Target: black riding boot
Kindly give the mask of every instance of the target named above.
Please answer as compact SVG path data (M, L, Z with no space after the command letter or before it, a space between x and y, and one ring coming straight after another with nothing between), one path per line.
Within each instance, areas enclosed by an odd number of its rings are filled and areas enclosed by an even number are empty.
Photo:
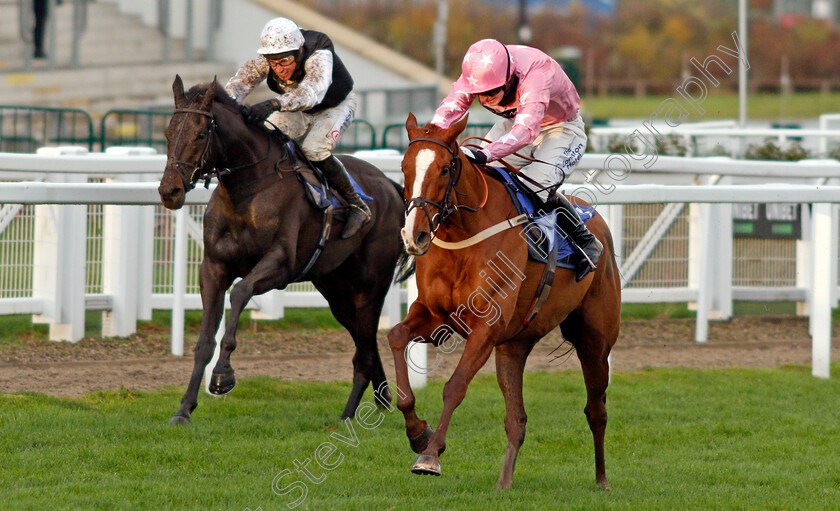
M570 236L572 240L582 251L583 257L578 263L575 269L575 276L577 281L582 280L590 271L595 270L603 251L603 244L589 231L573 206L564 195L557 193L550 202L550 207L557 211L559 227Z
M346 223L341 235L341 239L346 239L356 234L361 227L370 220L371 216L369 208L356 191L343 164L335 156L331 156L324 160L313 162L323 172L331 187L339 193L347 202L350 206Z

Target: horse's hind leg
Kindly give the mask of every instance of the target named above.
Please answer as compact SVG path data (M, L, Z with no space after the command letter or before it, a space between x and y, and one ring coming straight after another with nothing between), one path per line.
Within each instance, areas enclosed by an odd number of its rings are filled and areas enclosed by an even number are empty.
M197 396L205 368L212 358L215 345L215 334L222 316L224 301L224 292L230 284L230 280L223 265L211 262L206 259L201 264L200 272L201 294L203 306L203 313L200 334L194 351L194 365L188 387L181 401L180 407L170 420L170 424L187 424L190 420L190 415L197 405Z
M256 294L261 294L267 291L284 286L288 280L286 268L280 263L284 260L280 255L283 249L278 249L265 255L253 269L232 288L230 295L231 309L220 348L219 358L213 370L209 391L215 395L225 395L235 387L235 375L230 363L230 355L236 348L237 343L236 336L237 328L240 317L249 300Z
M527 417L524 406L523 395L523 373L527 357L534 345L529 341L521 341L514 343L506 343L496 347L496 370L498 382L505 401L506 410L505 419L505 429L508 439L502 470L496 485L497 488L507 489L511 486L515 465L519 450L525 439Z
M375 402L380 406L390 406L391 397L386 384L386 377L378 350L376 334L383 303L388 290L389 280L361 286L357 283L346 282L338 277L332 275L330 279L319 279L316 285L328 301L331 310L336 319L351 333L356 349L353 359L354 374L353 379L353 386L341 418L345 419L353 416L369 383L373 383ZM365 291L348 295L347 289L358 288L365 288Z
M598 327L592 326L589 321L584 321L579 311L574 311L561 325L563 334L574 346L582 367L587 393L587 401L584 411L591 431L593 435L595 456L596 474L596 484L605 491L610 488L605 472L604 447L604 439L607 422L606 399L606 391L609 381L609 363L608 359L611 343Z

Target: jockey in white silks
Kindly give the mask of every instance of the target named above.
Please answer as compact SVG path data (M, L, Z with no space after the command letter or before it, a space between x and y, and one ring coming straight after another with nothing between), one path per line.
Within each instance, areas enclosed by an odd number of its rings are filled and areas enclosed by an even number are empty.
M354 116L357 104L352 77L335 52L333 43L328 36L320 32L300 29L293 21L285 18L276 18L269 21L263 29L257 58L246 62L228 82L224 88L239 104L260 83L267 78L269 88L279 96L242 109L247 119L255 123L267 120L298 142L307 158L323 172L332 188L339 192L350 206L347 221L341 236L342 240L351 237L370 219L370 210L354 188L342 163L332 154L342 133Z

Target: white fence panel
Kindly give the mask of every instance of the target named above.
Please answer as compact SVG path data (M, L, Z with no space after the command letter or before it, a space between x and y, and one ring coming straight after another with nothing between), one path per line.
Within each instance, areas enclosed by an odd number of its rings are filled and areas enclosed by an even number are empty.
M196 265L201 256L200 231L196 223L213 189L198 188L187 195L187 203L195 205L172 235L171 212L153 213L151 205L158 205L157 180L166 161L163 155L130 155L102 154L40 155L0 154L0 179L13 180L36 178L39 182L0 182L0 199L7 217L16 210L12 220L3 220L8 227L23 219L29 203L37 209L31 266L20 272L32 278L31 293L16 291L0 297L0 313L35 313L51 324L51 338L78 340L83 332L84 308L105 311L105 334L129 335L139 319L148 318L152 308L201 309L191 267L183 268L173 281L171 263ZM622 296L625 302L689 301L698 303L697 341L706 339L707 318L729 317L733 299L766 299L770 297L811 301L814 339L824 334L837 296L837 206L830 205L827 220L823 206L815 207L813 230L829 231L799 257L800 271L807 268L804 260L811 261L810 276L787 285L733 285L731 203L778 203L831 204L840 202L840 186L812 183L840 177L840 163L833 161L809 161L794 163L747 162L725 159L660 157L649 170L637 160L628 160L632 176L618 186L581 182L596 175L582 172L574 177L565 192L594 198L615 231L619 252L641 265L664 264L663 275L683 275L669 285L665 277L629 283ZM103 204L101 293L85 294L86 226L84 204ZM632 218L628 212L645 205L660 205L650 213L662 219L649 246L633 252L642 236L622 231ZM325 306L325 300L312 290L289 290L265 300L264 316L278 317L287 305ZM394 151L368 151L357 153L398 180L401 155ZM655 244L668 237L684 247L685 260L667 259L655 262ZM390 293L381 323L384 328L398 321L407 291ZM610 155L585 155L580 168L604 171L610 163ZM715 185L688 184L703 176L728 175ZM791 179L795 184L728 184L741 181L753 182L763 180ZM699 218L679 211L684 204L701 204ZM622 184L646 179L687 184L679 185ZM822 360L816 353L824 344L815 343L815 373ZM668 232L668 224L687 226L688 230ZM173 336L173 352L183 353L183 346Z

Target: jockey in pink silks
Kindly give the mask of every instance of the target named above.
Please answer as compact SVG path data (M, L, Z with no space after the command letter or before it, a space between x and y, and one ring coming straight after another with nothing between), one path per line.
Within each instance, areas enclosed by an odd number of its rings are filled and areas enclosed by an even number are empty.
M431 123L445 129L463 117L476 97L481 105L501 118L486 135L491 142L477 151L461 148L473 163L482 164L503 159L533 181L524 180L551 209L559 213L559 225L581 250L583 257L574 271L578 281L594 270L603 250L602 244L588 230L572 204L560 192L549 198L547 189L555 187L575 168L585 151L587 138L579 111L580 99L574 86L559 64L544 52L527 46L505 45L497 40L487 39L474 43L463 58L461 75L454 84L450 93L436 110ZM527 158L517 157L515 152Z

